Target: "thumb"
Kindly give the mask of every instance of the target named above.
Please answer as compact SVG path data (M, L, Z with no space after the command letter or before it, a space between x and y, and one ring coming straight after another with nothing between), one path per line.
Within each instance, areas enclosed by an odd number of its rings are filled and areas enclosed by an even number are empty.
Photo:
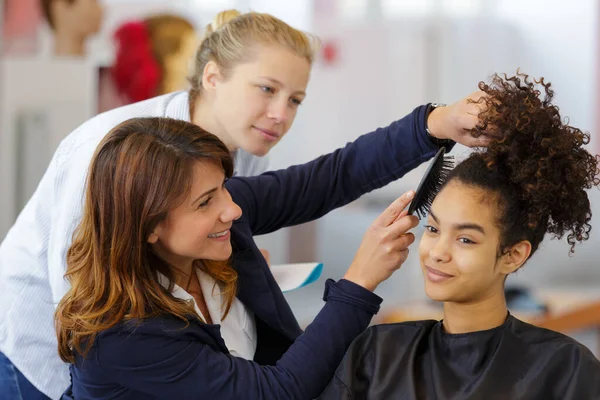
M408 205L414 196L414 191L410 190L398 198L387 207L374 222L374 225L382 227L386 227L392 224L400 215L403 211Z

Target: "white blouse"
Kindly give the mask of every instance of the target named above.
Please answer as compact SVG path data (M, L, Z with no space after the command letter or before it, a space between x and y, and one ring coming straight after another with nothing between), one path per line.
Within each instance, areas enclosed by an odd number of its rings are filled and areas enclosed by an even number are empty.
M225 319L222 319L224 308L224 304L220 288L215 282L213 278L198 268L195 268L196 273L211 320L216 325L220 324L221 335L230 353L234 356L250 360L254 358L257 345L256 325L254 315L236 296L233 301L230 309ZM175 297L187 301L192 301L196 312L206 321L206 316L202 314L193 296L179 286L175 284L171 294ZM167 288L168 282L161 280L161 284Z

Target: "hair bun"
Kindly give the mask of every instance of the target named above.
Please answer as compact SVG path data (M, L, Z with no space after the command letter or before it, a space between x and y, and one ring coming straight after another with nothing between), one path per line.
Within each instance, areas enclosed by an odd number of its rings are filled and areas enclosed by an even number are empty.
M213 21L206 26L205 33L205 37L220 29L229 22L242 14L238 11L234 9L225 10L220 12L214 17Z
M552 104L554 93L549 82L545 83L544 78L537 80L517 71L516 77L493 75L489 84L481 82L478 87L489 96L481 97L486 109L479 115L480 123L474 130L475 134L493 133L495 138L482 154L488 168L496 170L518 191L520 199L527 204L528 224L530 228L547 221L547 232L559 237L571 230L568 239L570 244L587 239L590 229L589 223L591 215L589 200L585 191L599 184L598 156L593 156L583 147L590 141L590 135L568 124L568 120L563 120L556 105Z

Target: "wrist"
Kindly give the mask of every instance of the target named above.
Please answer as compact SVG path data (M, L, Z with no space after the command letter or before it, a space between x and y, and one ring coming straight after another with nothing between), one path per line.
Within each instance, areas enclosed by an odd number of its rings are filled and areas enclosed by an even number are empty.
M375 284L369 280L359 276L355 276L355 275L351 273L347 273L341 278L351 282L352 282L372 292L376 289L377 285L378 284Z
M445 106L447 105L439 103L429 103L426 110L425 122L426 132L429 138L432 142L440 147L449 145L452 141L444 135L443 113L446 111Z

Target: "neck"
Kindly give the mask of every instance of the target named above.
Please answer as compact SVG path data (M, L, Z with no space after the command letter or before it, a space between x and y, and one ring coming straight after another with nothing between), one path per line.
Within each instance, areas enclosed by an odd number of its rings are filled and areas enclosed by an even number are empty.
M70 32L64 31L56 31L54 41L54 53L56 56L67 57L85 57L85 36L76 35Z
M194 272L194 264L195 263L191 262L184 265L178 265L172 267L174 271L175 279L175 283L182 288L188 292L189 287L190 277L192 277Z
M192 108L193 112L191 116L191 122L196 125L218 137L227 147L231 151L235 151L239 146L236 145L230 136L225 131L215 117L215 113L213 105L209 100L203 98L202 94L200 94L195 101L195 103Z
M472 303L466 303L444 302L444 308L443 327L446 332L453 334L467 333L492 329L501 325L505 322L508 312L503 290L483 300Z

